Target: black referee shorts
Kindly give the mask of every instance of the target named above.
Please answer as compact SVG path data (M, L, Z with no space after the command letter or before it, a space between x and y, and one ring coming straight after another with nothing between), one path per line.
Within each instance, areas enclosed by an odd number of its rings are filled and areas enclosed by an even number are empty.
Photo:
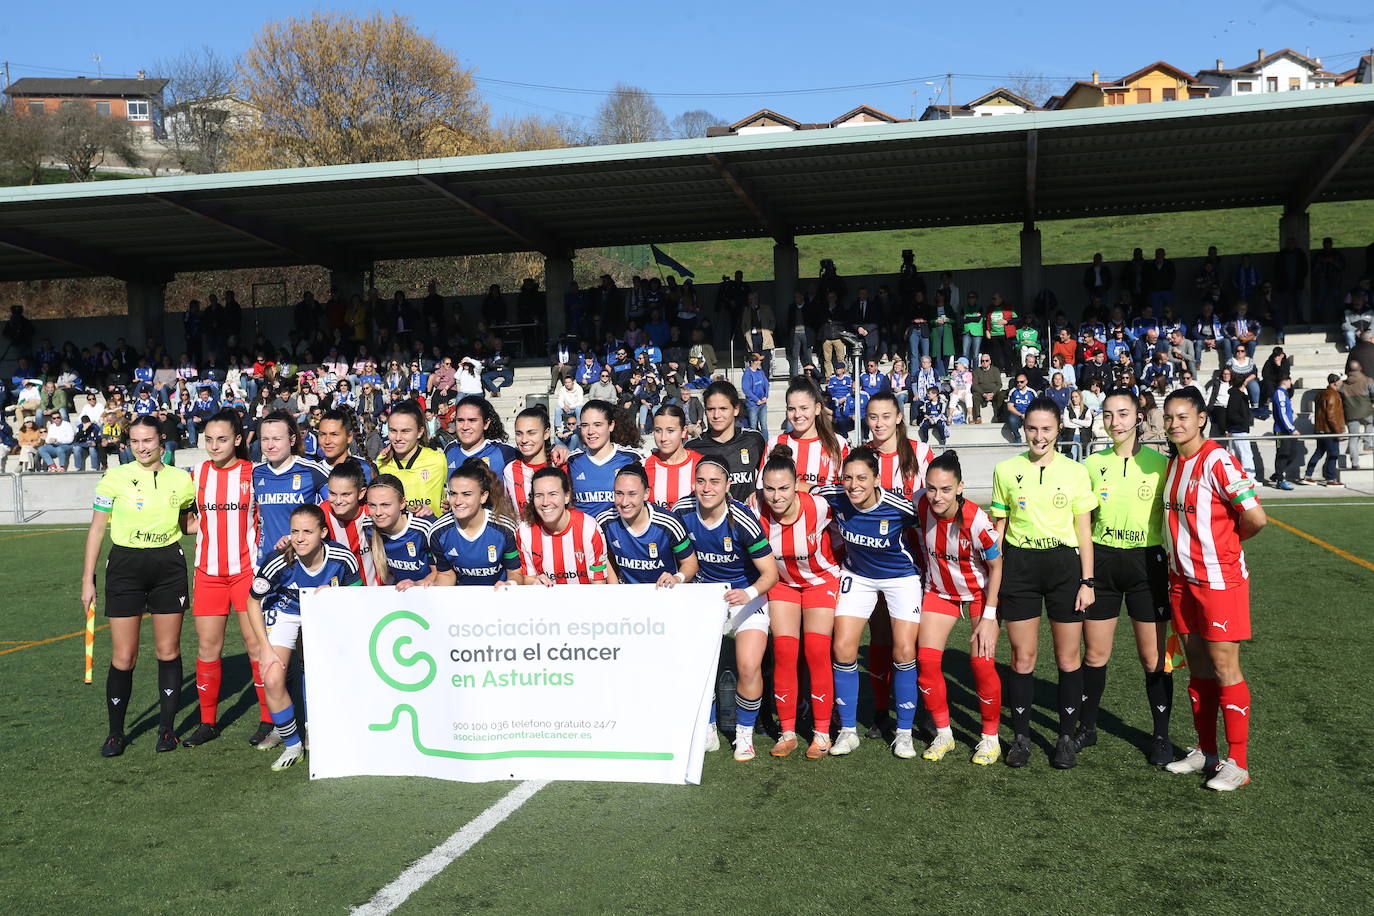
M1029 549L1006 545L999 598L997 602L999 617L1005 621L1017 621L1039 618L1043 606L1053 622L1080 622L1086 619L1086 613L1075 611L1081 569L1078 551L1074 547L1063 546L1046 549Z
M188 583L186 558L180 544L174 543L155 548L132 548L113 545L107 560L105 583L105 615L112 618L137 616L146 612L154 614L182 613L187 609Z
M1163 546L1123 548L1094 544L1095 601L1088 611L1088 620L1112 620L1119 616L1123 598L1131 620L1147 623L1160 623L1170 619L1168 564Z

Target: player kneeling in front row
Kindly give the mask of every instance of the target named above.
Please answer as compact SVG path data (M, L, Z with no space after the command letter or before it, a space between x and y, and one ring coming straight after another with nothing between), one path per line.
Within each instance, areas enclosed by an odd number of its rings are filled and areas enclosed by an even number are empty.
M968 602L972 631L969 656L979 702L982 733L971 762L987 766L999 760L1001 753L998 732L1000 722L1001 686L994 660L998 636L997 607L987 604L987 596L999 594L1003 563L995 527L983 509L963 498L962 472L956 453L948 450L930 463L926 473L925 490L917 502L922 542L928 558L918 641L919 686L938 733L922 755L926 760L940 761L955 745L950 724L946 684L942 671L943 653L963 602Z
M275 772L293 765L305 755L293 702L286 688L286 669L299 641L301 627L300 594L303 589L359 585L358 564L349 549L325 538L327 525L323 509L313 504L299 505L292 513L287 546L271 553L256 572L250 589L248 619L258 643L262 648L259 663L270 713L285 750L272 767Z
M1240 544L1258 533L1268 523L1253 483L1226 449L1206 438L1207 412L1201 394L1191 386L1171 392L1164 405L1166 431L1178 453L1169 461L1165 483L1165 528L1170 556L1170 596L1175 628L1182 640L1190 672L1189 693L1199 740L1184 758L1165 767L1174 774L1203 773L1210 776L1205 786L1218 791L1232 791L1250 782L1246 752L1251 705L1250 693L1239 663L1240 642L1251 637L1248 571ZM1219 708L1225 728L1229 757L1220 761L1217 746L1217 717Z

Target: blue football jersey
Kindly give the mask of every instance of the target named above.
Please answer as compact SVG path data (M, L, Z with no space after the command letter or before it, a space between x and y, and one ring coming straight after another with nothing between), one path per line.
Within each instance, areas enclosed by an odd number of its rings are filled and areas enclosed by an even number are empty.
M253 493L259 508L260 519L258 533L257 556L264 557L276 548L278 541L290 532L290 516L296 507L303 504L316 504L326 500L328 470L317 462L294 456L274 470L266 460L254 466L252 473Z
M692 543L699 565L699 571L694 581L708 583L726 583L734 588L747 589L760 575L752 559L772 554L771 548L758 519L746 505L730 498L724 517L711 527L700 517L696 496L686 496L675 505L673 513L683 525Z
M469 458L481 458L500 480L506 465L518 457L518 452L510 445L492 440L484 440L473 451L465 451L455 439L445 447L448 470L450 475L460 467Z
M434 566L440 571L456 571L458 585L490 585L509 578L508 572L520 570L520 562L515 527L508 521L494 516L486 509L484 527L475 538L469 539L452 514L446 514L432 524L430 534L430 550Z
M641 456L633 450L616 445L608 457L599 462L584 450L578 449L569 456L566 469L571 481L575 508L595 518L607 509L612 508L615 476L620 468L643 461Z
M670 512L653 504L648 504L649 520L644 530L636 534L625 524L613 506L596 518L607 544L608 552L621 579L627 583L654 584L664 572L671 574L678 572L682 560L694 553L693 545L681 521Z
M307 569L299 557L288 563L283 550L273 550L258 568L250 587L250 594L261 602L265 620L268 626L274 625L277 615L283 613L300 614L300 589L308 588L358 585L360 581L357 561L351 551L334 541L326 540L324 544L324 557L316 569Z
M404 580L421 580L430 574L433 561L430 544L430 535L434 520L407 514L406 523L398 533L389 535L377 528L370 517L364 519L359 530L363 537L370 537L374 531L380 535L385 553L385 560L393 582Z
M917 575L916 560L904 537L905 529L918 527L919 521L914 504L891 492L879 490L879 502L864 511L855 507L840 485L829 485L810 490L813 496L826 500L832 508L834 525L844 541L845 549L842 564L845 569L865 578L883 579Z

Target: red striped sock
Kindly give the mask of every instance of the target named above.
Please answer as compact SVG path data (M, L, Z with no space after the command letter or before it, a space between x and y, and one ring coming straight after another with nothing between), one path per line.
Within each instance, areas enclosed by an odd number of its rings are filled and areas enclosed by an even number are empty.
M1219 700L1228 748L1228 755L1241 769L1248 769L1246 756L1251 698L1247 683L1243 680L1236 684L1219 687Z
M930 713L937 728L949 728L949 715L946 685L942 669L942 650L931 648L919 648L917 653L918 675L918 682L924 704Z
M970 660L980 707L983 735L996 735L999 729L1002 694L1001 684L994 659L981 656L971 656Z
M795 731L797 707L799 641L797 637L789 636L774 636L774 695L781 731Z
M1203 678L1194 676L1190 680L1188 688L1198 740L1197 747L1205 753L1213 756L1217 755L1217 717L1220 688L1215 678Z
M891 645L870 645L868 651L868 662L873 698L873 708L875 714L888 711L889 706L892 676L893 649Z
M832 714L834 689L831 646L833 637L825 634L808 632L803 634L803 647L810 679L810 694L815 731L828 734Z
M272 717L268 707L265 692L265 687L258 661L254 660L250 661L252 678L260 708L260 722L273 722Z
M220 659L207 661L197 658L195 665L197 694L199 703L201 723L213 726L217 723L217 708L220 692L222 676L222 663Z

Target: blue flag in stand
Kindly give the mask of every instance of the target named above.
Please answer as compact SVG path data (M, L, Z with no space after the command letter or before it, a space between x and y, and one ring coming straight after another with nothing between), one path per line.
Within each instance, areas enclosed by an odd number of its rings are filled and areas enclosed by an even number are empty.
M694 273L674 259L662 251L655 245L650 244L651 252L656 263L669 268L675 271L681 276L688 278L694 278Z

